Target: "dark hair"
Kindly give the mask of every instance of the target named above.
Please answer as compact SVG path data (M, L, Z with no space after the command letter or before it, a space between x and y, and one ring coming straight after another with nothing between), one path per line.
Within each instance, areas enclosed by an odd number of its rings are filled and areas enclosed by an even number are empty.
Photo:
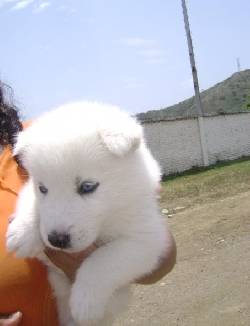
M16 136L18 132L22 130L22 125L19 118L19 113L17 107L13 104L12 97L13 92L11 88L4 83L0 82L0 145L11 145L12 147L15 143Z

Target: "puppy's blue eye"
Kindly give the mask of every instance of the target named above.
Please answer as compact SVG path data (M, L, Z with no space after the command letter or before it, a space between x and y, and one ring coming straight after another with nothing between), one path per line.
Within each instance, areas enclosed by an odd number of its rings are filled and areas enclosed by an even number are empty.
M80 183L80 185L78 185L77 190L78 194L82 195L94 192L97 188L99 185L99 183L97 182L87 181L83 181L85 182Z
M48 193L48 189L42 184L39 184L39 191L43 194L47 194Z

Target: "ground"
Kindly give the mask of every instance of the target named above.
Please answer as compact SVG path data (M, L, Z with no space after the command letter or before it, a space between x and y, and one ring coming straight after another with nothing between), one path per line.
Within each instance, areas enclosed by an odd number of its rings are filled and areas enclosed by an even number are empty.
M159 282L151 286L138 285L134 287L134 298L128 313L124 314L115 324L115 326L126 326L130 325L143 326L231 326L250 325L250 202L250 161L246 160L226 165L221 165L211 170L170 179L163 183L163 192L161 200L161 204L176 240L178 249L178 261L173 271Z

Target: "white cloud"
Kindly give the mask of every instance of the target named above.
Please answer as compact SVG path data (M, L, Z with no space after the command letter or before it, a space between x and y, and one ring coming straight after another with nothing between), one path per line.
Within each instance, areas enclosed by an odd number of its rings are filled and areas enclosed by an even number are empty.
M64 12L68 14L73 15L77 12L77 9L73 7L72 8L72 3L71 6L67 5L63 5L65 4L61 5L57 7L56 6L56 10L60 12Z
M8 4L9 3L16 2L19 0L0 0L0 5Z
M14 2L17 2L19 0L0 0L0 8L6 5L10 4Z
M30 7L32 4L33 12L34 13L38 13L46 9L51 6L51 1L41 0L0 0L0 8L5 7L12 11L17 11L25 9L28 7Z
M144 60L145 63L150 64L161 64L165 62L166 62L166 56L165 52L158 48L145 48L147 49L143 49L137 52Z
M156 41L151 39L144 38L138 37L131 37L127 38L120 39L120 43L134 50L136 54L137 55L142 59L144 63L149 64L161 64L166 62L166 55L164 51L160 49L160 48Z
M147 58L149 58L162 57L164 54L164 52L158 48L148 48L138 51L138 55L139 54Z
M155 44L155 42L156 41L143 38L137 37L130 37L132 38L127 38L121 39L121 41L120 42L125 45L132 47L133 47L151 46Z
M33 12L35 13L39 13L45 10L52 5L51 4L51 3L47 1L45 2L43 2L38 5L34 10Z
M133 77L131 77L125 80L125 87L129 89L136 89L143 86L143 84L135 78Z
M33 3L35 1L33 0L20 0L22 1L17 1L17 3L10 9L13 10L21 10L27 7Z
M69 8L65 5L59 5L61 6L57 7L57 10L60 11L65 11Z

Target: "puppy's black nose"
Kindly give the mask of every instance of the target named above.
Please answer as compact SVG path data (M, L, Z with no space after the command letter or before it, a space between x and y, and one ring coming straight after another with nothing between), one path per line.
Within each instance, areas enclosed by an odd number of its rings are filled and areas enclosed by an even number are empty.
M69 248L70 246L70 235L67 233L59 233L55 231L52 231L48 236L48 240L52 246L63 249Z

